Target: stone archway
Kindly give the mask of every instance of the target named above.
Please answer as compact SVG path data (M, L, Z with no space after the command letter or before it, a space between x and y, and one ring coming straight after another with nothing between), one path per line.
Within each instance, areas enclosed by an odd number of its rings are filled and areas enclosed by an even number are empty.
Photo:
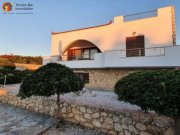
M83 39L74 41L71 43L64 49L62 55L63 53L63 59L66 60L90 60L94 59L94 54L99 53L101 52L99 48L96 45L89 41L85 40L81 40Z

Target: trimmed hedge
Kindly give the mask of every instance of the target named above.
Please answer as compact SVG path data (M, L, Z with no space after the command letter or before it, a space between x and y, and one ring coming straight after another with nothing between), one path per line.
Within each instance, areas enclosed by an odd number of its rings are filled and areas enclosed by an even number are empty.
M6 84L14 84L21 83L21 78L18 76L16 76L12 74L8 74L6 77ZM1 78L0 80L0 84L4 84L4 78Z
M7 59L5 58L0 58L0 67L8 68L9 69L14 70L15 68L15 64Z
M140 106L142 110L149 111L149 110L153 110L160 114L173 117L178 117L179 119L180 113L180 71L172 70L162 70L160 71L143 71L130 74L117 82L114 88L115 92L118 96L119 100L123 100Z
M24 78L28 75L32 73L32 71L26 70L22 71L16 70L12 70L5 68L4 69L0 69L0 84L4 84L4 77L6 74L6 84L12 84L21 83Z
M23 81L18 95L23 98L29 97L33 95L46 96L48 97L49 96L57 94L57 101L59 101L59 95L62 94L71 92L75 92L81 90L83 90L82 89L84 85L83 81L69 68L63 65L55 63L50 63L46 65L41 67L35 71Z

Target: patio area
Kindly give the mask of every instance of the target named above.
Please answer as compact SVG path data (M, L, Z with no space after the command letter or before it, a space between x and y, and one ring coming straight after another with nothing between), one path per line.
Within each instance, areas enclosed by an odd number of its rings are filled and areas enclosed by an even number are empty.
M37 134L53 125L54 120L50 117L47 115L45 115L37 113L30 112L26 110L11 106L0 102L0 135L37 135Z

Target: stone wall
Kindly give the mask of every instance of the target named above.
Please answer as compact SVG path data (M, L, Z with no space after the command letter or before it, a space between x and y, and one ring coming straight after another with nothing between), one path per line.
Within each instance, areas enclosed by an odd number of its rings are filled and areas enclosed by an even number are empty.
M146 70L162 70L162 68L156 69L157 68L152 69L148 68L143 69L141 68L136 69L132 68L131 69L125 68L126 69L121 68L117 69L115 68L109 69L110 68L106 69L71 69L76 73L89 73L89 83L87 83L86 82L85 87L89 89L106 90L113 90L114 88L114 86L118 80L129 74L137 71ZM26 64L15 63L16 67L20 67L31 70L35 70L41 67L43 65Z
M87 83L86 82L85 87L89 89L112 90L114 89L114 86L118 80L131 73L143 70L162 70L162 67L161 69L155 68L152 69L148 68L142 69L144 68L136 68L138 69L133 68L127 69L129 68L122 69L124 68L115 69L117 68L113 68L111 69L74 69L73 71L77 73L89 73L89 83Z
M132 72L137 71L137 69L74 69L73 71L77 73L89 73L89 83L86 83L85 87L87 87L89 89L96 89L109 90L113 90L113 88L115 84L118 80Z
M146 114L142 112L138 112L136 111L132 112L127 110L119 112L106 110L98 108L88 106L80 105L72 104L74 103L61 102L60 106L61 108L59 112L58 113L59 118L60 116L69 121L73 122L78 123L86 127L93 128L106 132L109 135L173 135L174 130L173 129L174 123L173 119L161 116L158 116L154 114L150 113ZM15 106L21 107L29 110L41 113L48 114L52 116L54 115L54 111L58 109L57 108L56 101L53 99L42 97L33 97L21 100L20 98L15 96L16 95L6 95L4 96L0 96L0 101L6 103L11 104Z

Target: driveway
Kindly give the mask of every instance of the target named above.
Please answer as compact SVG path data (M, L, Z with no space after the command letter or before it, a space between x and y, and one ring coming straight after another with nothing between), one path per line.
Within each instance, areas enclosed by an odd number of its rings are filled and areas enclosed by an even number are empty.
M0 135L37 135L37 134L51 126L52 126L53 122L53 119L50 117L49 116L31 112L26 111L26 110L14 107L0 102Z

